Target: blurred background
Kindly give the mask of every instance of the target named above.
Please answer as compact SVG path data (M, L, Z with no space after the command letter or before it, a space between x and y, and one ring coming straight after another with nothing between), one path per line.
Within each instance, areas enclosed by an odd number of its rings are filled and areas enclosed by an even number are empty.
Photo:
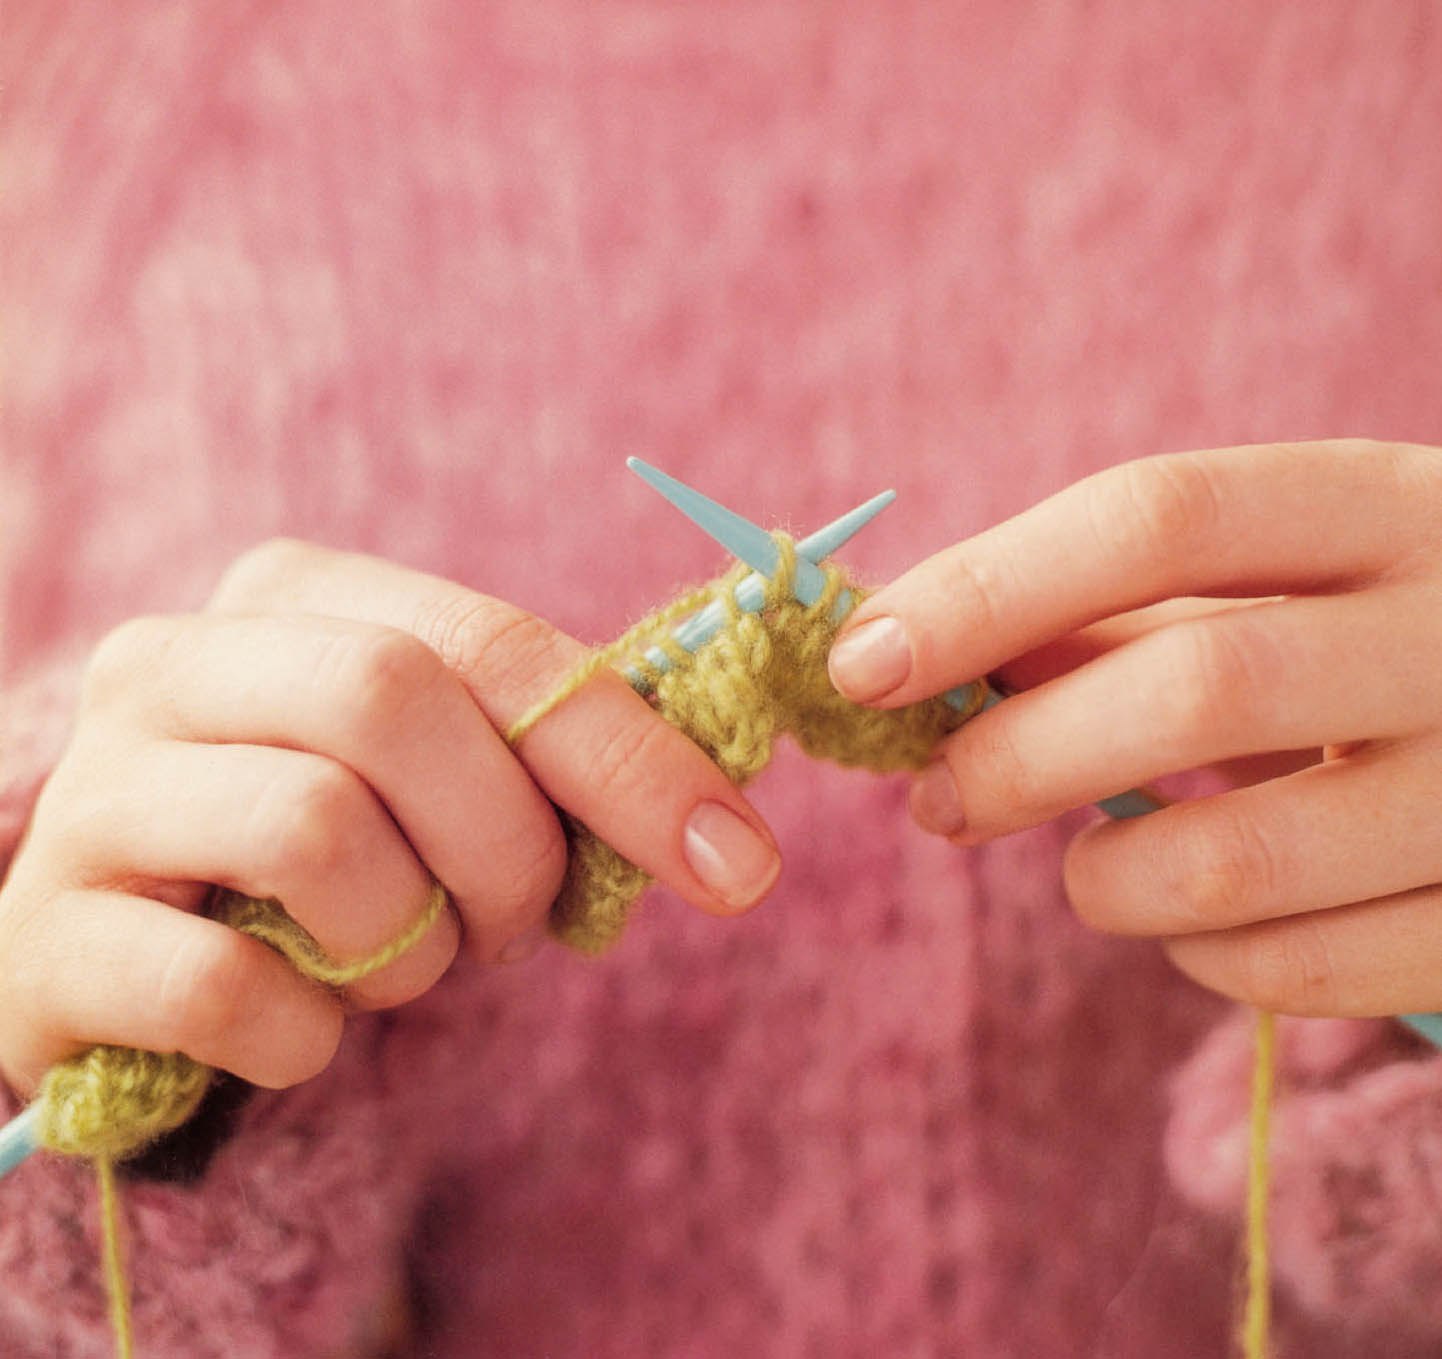
M197 609L236 552L280 532L399 559L522 604L596 642L719 565L714 549L622 470L636 453L762 522L808 531L888 485L902 497L845 555L874 581L1106 464L1163 450L1351 434L1442 443L1442 16L1432 0L1205 5L1098 0L553 0L82 4L8 0L0 67L0 834L13 833L69 722L77 663L106 629L135 612ZM961 859L905 828L901 788L788 761L759 793L790 859L774 908L724 931L675 907L654 909L613 961L550 959L366 1032L383 1060L355 1059L337 1080L378 1070L377 1110L421 1076L452 1093L424 1131L447 1130L451 1180L393 1181L415 1219L442 1354L611 1354L1193 1356L1225 1350L1233 1306L1234 1106L1218 1116L1213 1188L1169 1187L1161 1151L1173 1071L1225 1008L1176 980L1150 949L1088 937L1067 916L1056 871L1069 822ZM1413 1294L1408 1349L1393 1294L1317 1286L1283 1320L1294 1356L1429 1354L1442 1320ZM296 1222L249 1169L237 1221ZM1291 1282L1332 1278L1300 1232L1281 1268ZM317 1258L347 1258L373 1238L342 1223Z
M646 0L85 6L10 0L3 57L3 558L8 659L143 608L192 604L225 559L258 536L282 530L400 556L526 601L538 572L584 580L577 522L603 514L636 569L621 599L561 603L562 624L595 637L714 560L619 471L631 452L677 471L759 519L787 521L818 481L832 506L893 483L904 501L856 545L857 561L883 573L1023 505L1091 466L1164 449L1357 433L1435 441L1442 418L1442 293L1439 15L1431 3L1211 7L1112 3L656 3ZM919 528L918 499L947 507Z

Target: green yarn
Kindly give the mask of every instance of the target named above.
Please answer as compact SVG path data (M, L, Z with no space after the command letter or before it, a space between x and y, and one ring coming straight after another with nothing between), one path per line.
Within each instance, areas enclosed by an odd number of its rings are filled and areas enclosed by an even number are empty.
M330 958L311 935L286 914L279 901L258 899L231 892L221 892L214 914L222 922L269 945L287 959L302 975L335 989L357 982L384 968L414 947L429 931L447 905L448 897L444 887L433 880L423 911L401 935L364 959L342 964Z
M742 612L734 601L734 586L750 571L743 564L685 599L687 613L718 599L731 614L727 626L694 653L688 653L671 638L669 624L679 611L673 606L646 619L591 658L507 734L513 742L604 664L633 667L651 681L655 709L699 745L736 784L743 785L768 765L777 737L788 734L811 756L882 772L921 768L939 741L979 710L985 689L975 685L973 703L961 712L940 698L888 711L856 706L836 692L827 675L826 658L841 623L832 617L836 599L844 588L862 596L835 565L824 564L828 587L814 605L801 605L791 593L797 559L792 541L777 533L780 561L760 613ZM554 936L584 953L601 953L619 938L631 908L651 879L574 818L563 818L570 846L569 868L548 922ZM660 646L672 664L664 674L647 665L643 653Z

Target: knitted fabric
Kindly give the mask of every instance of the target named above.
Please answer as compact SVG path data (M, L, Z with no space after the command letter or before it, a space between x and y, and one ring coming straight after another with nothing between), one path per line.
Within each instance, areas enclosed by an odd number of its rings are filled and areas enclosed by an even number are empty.
M777 736L789 733L809 756L882 772L920 768L941 738L979 710L986 688L974 684L961 710L940 698L888 711L861 708L838 695L827 676L826 657L841 620L835 616L838 598L849 587L838 567L825 565L826 589L812 605L799 604L792 591L797 559L793 542L784 534L775 534L780 560L759 613L742 612L734 598L735 587L750 570L743 563L685 599L685 612L717 600L730 612L726 627L694 653L688 653L668 635L675 607L648 617L592 657L563 684L516 723L507 735L514 743L603 664L628 664L639 685L652 690L657 711L704 749L732 781L742 786L769 763ZM585 953L600 953L616 940L636 899L650 882L649 876L572 817L564 817L570 851L566 876L550 916L551 931L563 942ZM664 672L645 661L645 651L661 647L671 664Z

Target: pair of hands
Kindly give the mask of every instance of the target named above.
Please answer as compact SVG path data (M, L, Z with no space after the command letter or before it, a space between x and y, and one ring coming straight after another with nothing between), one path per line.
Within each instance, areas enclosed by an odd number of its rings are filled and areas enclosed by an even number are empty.
M280 900L334 957L364 956L400 933L423 905L431 873L449 887L454 908L415 950L346 993L358 1008L399 1005L435 983L462 944L485 961L524 957L534 946L565 865L554 803L698 907L721 915L747 909L774 883L780 860L764 822L708 760L615 676L600 676L510 750L499 734L581 658L580 645L510 605L387 563L282 541L243 556L202 615L127 623L101 645L90 668L74 739L45 787L0 895L0 1075L26 1093L51 1063L95 1041L178 1051L266 1086L290 1085L322 1070L339 1039L344 1009L264 947L197 914L210 883ZM921 827L973 845L1173 771L1216 765L1242 772L1241 786L1130 822L1092 825L1073 840L1065 862L1066 887L1081 916L1101 929L1162 938L1177 965L1207 986L1266 1007L1302 1014L1372 1014L1442 1007L1442 837L1436 825L1442 756L1442 450L1400 445L1332 443L1172 455L1113 468L923 563L865 602L832 651L833 682L856 701L897 706L989 673L1019 694L953 734L912 787L912 812Z

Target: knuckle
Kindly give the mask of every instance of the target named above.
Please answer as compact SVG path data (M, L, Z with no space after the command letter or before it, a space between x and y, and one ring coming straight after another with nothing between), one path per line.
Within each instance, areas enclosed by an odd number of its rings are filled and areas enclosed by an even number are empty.
M283 1050L273 1055L274 1069L269 1072L267 1082L272 1088L280 1088L304 1082L321 1074L331 1063L339 1048L344 1026L344 1016L339 1006L330 1005L322 1013L315 1016L302 1032L293 1034Z
M599 802L636 796L638 778L648 782L664 780L664 771L675 764L666 758L676 733L658 718L646 716L639 720L616 724L589 754L586 766L586 782L589 795Z
M427 604L416 621L416 633L431 646L447 666L464 676L479 673L492 640L509 606L486 596L466 594L444 596Z
M1325 935L1317 920L1308 915L1260 926L1239 941L1239 997L1267 1010L1303 1016L1323 1016L1338 1013L1339 988L1337 972Z
M0 896L0 961L0 983L12 995L28 991L24 983L44 984L60 961L53 956L56 937L54 926L54 900L52 892L37 890L22 891L13 873ZM33 1001L44 997L30 996Z
M1183 562L1196 548L1209 542L1220 518L1221 500L1213 472L1204 459L1190 454L1172 454L1124 464L1111 476L1104 475L1093 480L1093 522L1106 547L1114 551L1119 543L1133 554Z
M433 605L417 623L416 632L431 646L447 667L472 684L484 683L488 690L529 689L540 675L548 675L564 667L562 635L535 616L493 598L467 593L448 598Z
M497 934L514 933L536 921L559 895L565 878L569 858L566 840L558 828L554 833L540 837L536 843L528 843L516 858L519 868L512 873L489 884L485 900L485 914L489 929Z
M1235 614L1223 620L1200 620L1178 624L1159 634L1158 645L1167 649L1162 668L1168 727L1184 739L1225 743L1236 734L1225 731L1225 725L1244 712L1254 712L1268 689L1262 681L1268 672L1268 652L1263 633Z
M497 895L501 908L508 916L528 918L551 903L559 893L566 874L569 858L567 840L557 824L542 835L529 834L518 858L522 865L521 873L512 881L499 884Z
M202 1060L217 1052L246 1016L253 987L248 942L240 935L225 929L190 930L166 967L156 998L156 1020L162 1033L170 1035L173 1046Z
M1039 771L1017 745L1013 728L1006 712L996 714L983 725L978 723L974 738L975 744L958 751L951 761L954 770L965 771L955 779L967 826L977 826L989 819L981 801L983 797L995 815L1009 820L1018 810L1034 808L1041 794Z
M318 670L317 680L340 709L347 726L363 743L381 739L406 709L432 695L445 674L440 658L416 637L398 630L378 629L373 631L340 633L334 640L329 658Z
M275 598L282 588L307 566L316 550L313 546L293 538L277 537L260 542L241 553L224 572L211 597L211 606L221 610L246 608Z
M1366 451L1372 461L1378 464L1397 492L1399 501L1420 514L1424 531L1423 540L1428 549L1435 550L1438 539L1438 529L1442 522L1442 448L1415 445L1366 444Z
M525 901L526 914L543 911L560 893L568 869L569 853L566 839L558 829L553 833L543 836L533 855L528 878L529 888Z
M958 620L957 632L978 636L986 636L995 632L1002 620L1003 609L999 603L1005 593L998 575L999 562L973 553L959 553L953 562L947 583L949 612Z
M1249 817L1218 809L1203 831L1194 827L1167 832L1162 843L1163 889L1176 916L1175 927L1183 932L1202 931L1227 927L1255 918L1262 903L1271 901L1277 877L1273 852L1267 840Z
M127 789L118 794L86 765L81 751L82 767L71 766L78 750L72 746L55 770L35 806L29 833L29 843L40 852L47 872L63 874L72 880L83 880L113 864L118 841L123 841L128 827L133 824L137 814L133 802L133 790Z
M1105 932L1126 931L1126 922L1120 919L1116 904L1116 893L1110 889L1110 869L1114 867L1114 856L1108 855L1098 842L1105 843L1105 824L1085 829L1071 839L1063 855L1062 868L1063 887L1073 910L1080 921L1092 929Z
M173 621L158 617L137 617L120 624L103 637L91 654L83 676L81 702L86 709L113 705L134 689L139 675L151 669L169 644L174 632Z
M253 859L258 871L276 883L292 882L301 868L307 878L324 877L338 870L347 860L353 849L354 828L360 823L363 803L357 778L341 765L314 759L274 787L272 795L257 805L251 838Z

